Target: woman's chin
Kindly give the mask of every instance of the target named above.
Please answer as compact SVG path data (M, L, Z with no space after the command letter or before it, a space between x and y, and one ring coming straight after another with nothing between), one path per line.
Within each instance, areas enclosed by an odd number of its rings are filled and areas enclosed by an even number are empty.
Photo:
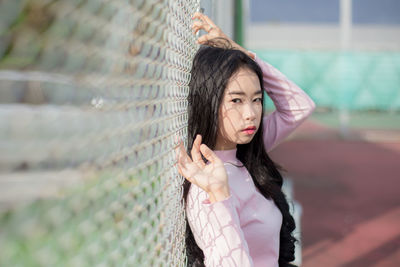
M247 144L251 142L253 138L253 137L249 138L244 138L238 141L237 144L242 144L240 145L244 144Z

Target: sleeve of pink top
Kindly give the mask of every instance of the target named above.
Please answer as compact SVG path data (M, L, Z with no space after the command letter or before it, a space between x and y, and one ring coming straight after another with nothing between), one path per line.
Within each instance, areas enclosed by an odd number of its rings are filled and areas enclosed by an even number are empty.
M187 215L188 221L197 242L203 251L205 258L204 263L206 267L223 266L232 266L249 267L253 266L253 262L249 253L248 245L244 237L240 224L238 214L233 204L233 195L221 201L210 203L207 193L203 191L196 196L188 195L191 199L192 206L187 209Z
M263 85L266 92L273 102L277 110L263 117L264 142L266 151L270 151L277 145L295 129L312 113L315 108L315 104L311 98L300 88L274 67L256 57L254 53L255 60L261 67L263 74Z

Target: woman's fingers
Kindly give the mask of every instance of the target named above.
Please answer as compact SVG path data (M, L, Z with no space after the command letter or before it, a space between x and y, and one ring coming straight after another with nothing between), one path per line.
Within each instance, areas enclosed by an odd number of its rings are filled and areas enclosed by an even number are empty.
M228 40L230 40L222 31L219 27L214 24L212 20L205 15L201 13L196 12L193 16L192 19L199 19L194 21L193 20L192 30L195 35L199 30L203 29L208 33L206 34L201 36L197 39L197 43L199 44L203 44L210 40L210 39L222 37Z
M192 27L193 29L196 28L202 28L204 24L203 22L199 21L195 21L192 23Z
M200 21L194 21L192 26L192 30L195 35L200 29L202 29L209 33L212 29L218 29L207 23L204 23Z
M182 167L179 163L177 166L178 171L180 174L181 175L190 182L192 183L194 182L189 175L188 177L187 175L187 170L182 169Z
M193 162L187 154L185 148L183 144L183 142L180 142L177 153L178 153L178 157L177 162L179 166L180 164L181 170L186 169L186 167L189 163Z
M192 183L198 184L197 183L195 177L200 171L201 173L201 167L190 158L185 149L182 142L179 145L179 155L177 164L178 170L179 173ZM201 139L195 142L201 142ZM202 160L201 155L200 156L200 160Z
M202 139L201 135L197 135L193 143L191 153L192 159L194 163L196 163L201 169L204 165L205 167L205 164L201 156L200 149L200 147Z
M192 154L192 160L188 155L182 142L180 142L176 149L178 156L176 165L179 173L186 178L185 179L206 191L209 191L226 184L227 180L226 172L223 167L222 162L211 149L204 144L201 144L202 140L201 136L197 135L193 143L192 149L190 153ZM200 155L204 155L211 164L206 165Z
M212 20L206 15L202 13L198 12L195 12L193 16L192 15L192 19L198 19L212 26L212 27L216 27L216 26Z
M207 35L204 35L200 36L197 40L198 43L201 44L205 43L210 39Z
M221 160L216 156L216 155L207 145L203 144L200 147L200 151L204 156L206 159L212 163L215 163Z
M214 29L216 30L219 29L213 22L212 20L202 13L197 12L193 15L192 19L198 19L198 20L193 22L192 29L194 34L195 34L201 29L205 30L208 34ZM220 35L219 30L214 32L214 35ZM213 36L216 37L218 36Z

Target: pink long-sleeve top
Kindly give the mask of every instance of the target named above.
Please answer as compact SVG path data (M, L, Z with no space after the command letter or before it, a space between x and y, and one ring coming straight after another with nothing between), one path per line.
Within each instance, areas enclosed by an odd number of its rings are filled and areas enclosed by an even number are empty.
M229 197L221 201L210 203L208 194L196 185L192 184L188 193L186 209L187 218L197 244L203 251L205 258L204 262L205 266L236 266L240 267L253 266L267 267L272 266L278 266L280 231L282 220L282 214L271 199L267 199L259 192L247 170L237 158L236 159L236 150L214 151L224 163L228 176L228 181L231 193ZM311 114L315 107L314 103L305 92L287 78L280 72L269 64L255 57L255 61L262 67L264 89L274 103L276 110L263 118L264 142L266 151L269 151L285 138Z

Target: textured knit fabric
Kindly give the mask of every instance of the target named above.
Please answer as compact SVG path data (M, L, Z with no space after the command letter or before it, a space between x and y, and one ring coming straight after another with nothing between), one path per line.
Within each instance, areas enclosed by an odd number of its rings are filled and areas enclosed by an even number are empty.
M214 151L224 163L228 176L228 180L231 194L227 199L213 203L209 202L208 194L196 185L192 184L188 193L186 210L188 221L193 233L196 242L203 251L205 256L205 266L233 266L244 267L248 266L271 267L278 266L280 229L282 222L282 215L272 200L266 198L259 192L247 170L237 158L236 159L236 150ZM277 109L263 118L264 141L266 151L269 151L285 138L311 114L315 107L314 102L297 86L276 69L267 63L255 57L255 61L262 67L264 88Z

